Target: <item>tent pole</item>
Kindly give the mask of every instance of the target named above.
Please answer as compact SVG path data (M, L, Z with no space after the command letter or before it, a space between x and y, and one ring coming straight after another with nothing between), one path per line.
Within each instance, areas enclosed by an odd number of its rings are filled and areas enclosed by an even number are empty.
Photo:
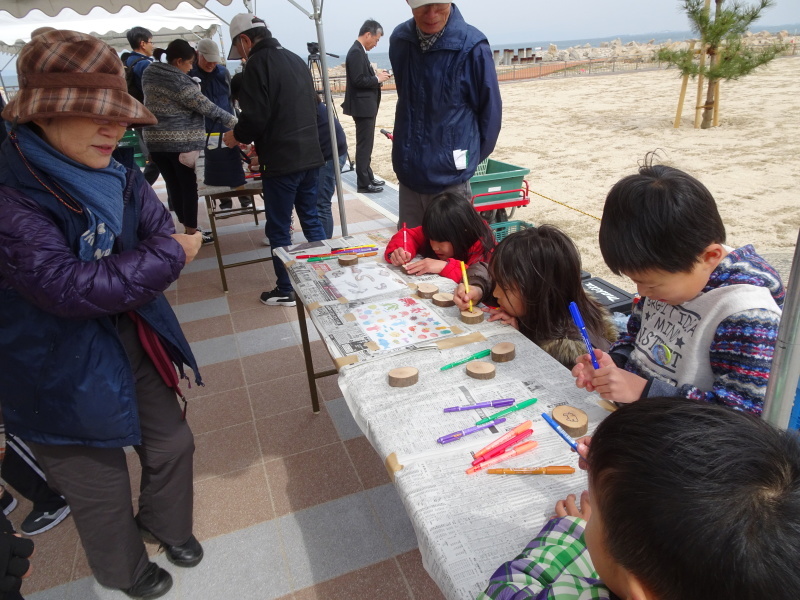
M800 231L799 233L789 280L786 286L787 291L777 336L768 384L764 401L763 419L775 427L797 429L800 393L800 288Z
M321 0L311 0L314 8L314 20L316 25L321 63L322 77L326 107L328 113L334 171L340 218L341 232L343 236L348 235L347 221L342 187L341 172L339 164L339 155L336 141L335 118L328 71L323 26L321 16Z

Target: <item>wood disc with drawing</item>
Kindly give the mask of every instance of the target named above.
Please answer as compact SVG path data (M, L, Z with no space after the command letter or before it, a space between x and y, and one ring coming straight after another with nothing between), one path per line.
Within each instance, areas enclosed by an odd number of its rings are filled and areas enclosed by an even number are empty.
M453 294L449 293L440 293L433 294L432 300L434 305L441 307L450 307L455 305L454 298Z
M484 321L484 313L478 309L473 309L473 311L466 310L460 312L460 320L465 323L470 325L474 325L479 324Z
M389 385L392 387L407 387L416 384L418 381L419 372L417 368L411 367L401 367L390 370L388 374Z
M562 427L567 434L574 438L580 437L586 435L588 428L588 415L583 411L577 408L566 405L561 405L553 409L552 414L553 419Z
M509 362L515 358L515 344L508 342L501 342L492 347L491 352L491 357L494 362Z
M469 376L473 378L483 380L495 378L496 371L495 366L487 362L479 361L472 361L466 364L466 371Z
M438 286L428 283L422 283L417 285L417 293L420 298L429 299L433 298L434 295L439 292Z

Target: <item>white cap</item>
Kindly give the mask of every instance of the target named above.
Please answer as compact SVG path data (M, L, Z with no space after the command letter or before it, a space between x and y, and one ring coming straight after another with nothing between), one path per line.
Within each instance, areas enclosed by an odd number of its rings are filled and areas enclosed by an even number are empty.
M415 9L424 5L431 4L439 3L448 4L452 3L452 0L407 0L411 8Z
M230 23L230 37L233 44L228 56L228 60L240 60L242 57L234 44L236 37L242 33L257 27L264 27L266 30L266 23L251 13L243 13L235 15Z
M202 39L198 42L196 50L198 54L202 55L205 60L211 63L218 63L222 62L218 47L213 40L206 38L207 39Z

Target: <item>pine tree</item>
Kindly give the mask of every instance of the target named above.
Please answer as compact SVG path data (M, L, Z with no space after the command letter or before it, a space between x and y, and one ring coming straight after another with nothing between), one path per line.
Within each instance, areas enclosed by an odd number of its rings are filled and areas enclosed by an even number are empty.
M683 0L682 7L689 18L691 27L701 37L701 48L704 48L710 60L702 65L694 61L694 52L689 50L671 50L664 48L659 51L659 60L669 63L677 67L684 76L694 77L701 75L707 79L708 85L701 127L705 129L711 126L717 83L722 80L734 80L744 76L772 60L785 49L779 44L756 48L743 44L743 37L751 24L760 18L763 11L774 5L774 0L760 0L754 7L737 1L715 0L715 12L712 20L706 0Z

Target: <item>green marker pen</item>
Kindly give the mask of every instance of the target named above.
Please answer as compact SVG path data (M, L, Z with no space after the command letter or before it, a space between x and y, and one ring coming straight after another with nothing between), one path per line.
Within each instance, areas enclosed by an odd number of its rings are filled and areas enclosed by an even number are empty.
M476 426L481 425L498 418L532 405L538 401L538 398L533 398L522 402L509 408L502 410L486 418L480 420L476 422Z
M447 370L456 366L475 360L489 356L491 353L491 349L487 349L476 353L470 356L455 362L446 365L440 368L441 371Z

